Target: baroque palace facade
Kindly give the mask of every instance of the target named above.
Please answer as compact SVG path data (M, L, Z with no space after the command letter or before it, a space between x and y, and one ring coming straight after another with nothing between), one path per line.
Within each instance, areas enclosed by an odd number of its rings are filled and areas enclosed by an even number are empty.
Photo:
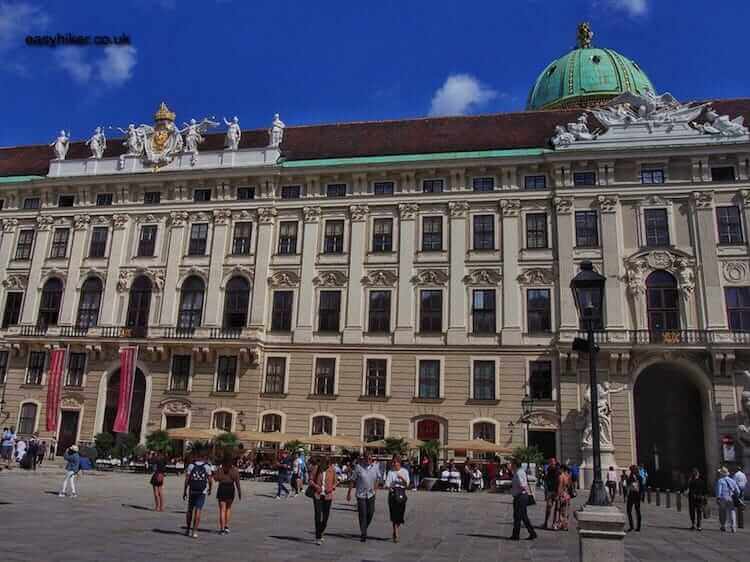
M526 112L483 116L287 127L276 116L270 130L239 130L238 120L227 121L227 134L205 132L217 124L207 120L177 129L174 115L163 103L152 126L128 127L125 138L107 142L101 130L86 143L70 142L63 130L54 145L0 148L0 272L2 425L58 440L60 447L113 428L119 385L118 349L126 343L139 346L130 429L142 438L154 429L182 427L343 435L367 441L393 435L446 441L479 438L510 447L531 443L566 460L587 461L588 360L570 349L580 327L569 284L585 259L607 278L604 318L599 330L603 449L619 467L640 461L668 479L694 465L715 469L722 460L722 441L745 439L750 380L742 373L750 358L750 137L739 116L750 116L750 99L681 104L667 94L659 97L638 65L612 50L592 48L584 30L578 48L548 65L534 85ZM58 426L54 434L45 430L49 350L67 348ZM522 411L523 397L531 399L531 411Z

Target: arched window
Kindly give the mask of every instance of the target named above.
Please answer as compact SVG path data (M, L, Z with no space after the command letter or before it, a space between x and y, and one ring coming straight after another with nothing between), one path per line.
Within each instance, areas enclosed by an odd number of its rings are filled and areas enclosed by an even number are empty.
M313 417L312 422L312 435L318 435L323 434L332 435L333 431L333 420L331 417L323 415Z
M213 428L225 431L231 431L232 427L233 418L233 414L230 412L224 411L214 412L213 419Z
M201 325L202 312L204 297L205 285L202 279L196 276L191 276L182 284L179 313L177 327L181 329L192 330Z
M56 278L52 278L47 281L43 287L40 304L38 322L40 326L44 327L57 325L62 297L63 291L63 284L61 280Z
M266 433L275 432L280 432L282 427L282 417L278 414L265 414L262 419L261 431Z
M130 290L129 301L126 323L127 327L131 328L137 331L145 331L148 325L150 307L152 290L152 284L149 278L145 276L139 276L134 281Z
M482 440L487 441L494 444L496 441L496 424L489 422L478 422L473 425L473 439L478 439Z
M101 280L95 277L91 277L85 281L81 289L78 313L77 326L81 328L88 328L96 326L98 320L102 293L103 289Z
M669 273L661 269L650 274L646 280L647 296L648 323L650 332L660 332L680 329L679 310L679 298L676 279Z
M226 286L223 327L226 329L240 329L246 327L248 312L250 296L250 284L244 277L236 276L229 280Z
M370 418L365 420L364 425L364 441L367 443L382 440L385 438L385 421L378 418Z
M18 429L18 434L28 435L34 433L36 428L37 410L38 408L36 404L31 402L28 402L21 405Z

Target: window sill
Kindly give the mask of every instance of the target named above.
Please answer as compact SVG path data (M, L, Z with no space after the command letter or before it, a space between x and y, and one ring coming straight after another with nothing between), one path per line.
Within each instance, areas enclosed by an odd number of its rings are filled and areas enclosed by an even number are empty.
M262 398L279 399L285 399L288 395L289 394L283 393L268 393L264 392L260 394L261 399Z
M82 385L64 385L64 390L71 391L82 391L84 390L84 386Z
M446 400L443 398L425 398L415 397L410 401L413 403L436 404L440 404L444 402Z
M29 390L35 389L39 389L43 388L43 384L37 384L25 383L20 386L21 389L31 389Z
M597 250L601 249L601 245L576 245L575 247L574 245L574 250Z
M482 405L486 406L495 405L499 404L500 400L496 399L468 399L465 404L468 405Z
M369 402L385 402L389 401L390 397L386 396L376 396L363 395L359 396L358 401Z
M233 398L238 396L238 393L235 391L212 391L209 396L224 397Z
M338 330L319 330L315 332L314 331L314 336L340 336L342 331Z
M338 396L336 395L313 394L309 394L307 398L309 399L316 400L336 400Z
M738 242L730 243L722 243L720 242L716 245L721 248L740 248L744 249L746 246L746 242L742 241Z
M166 395L177 396L187 396L191 393L190 392L189 390L180 390L168 389L164 391L165 396Z

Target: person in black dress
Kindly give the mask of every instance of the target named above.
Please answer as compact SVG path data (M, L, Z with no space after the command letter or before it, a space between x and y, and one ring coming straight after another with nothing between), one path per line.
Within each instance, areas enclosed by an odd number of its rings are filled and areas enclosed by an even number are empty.
M704 508L706 504L707 488L705 481L697 468L693 468L688 484L688 492L689 514L691 522L690 530L695 530L702 531L701 523Z
M641 532L641 496L643 492L643 481L641 477L637 466L631 464L626 481L626 506L629 524L629 531L634 531L632 512L635 508L637 524L635 531Z

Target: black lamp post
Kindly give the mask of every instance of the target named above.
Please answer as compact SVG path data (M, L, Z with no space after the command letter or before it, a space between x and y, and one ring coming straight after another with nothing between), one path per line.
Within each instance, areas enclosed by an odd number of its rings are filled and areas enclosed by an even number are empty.
M533 399L531 399L527 393L522 400L522 406L523 422L528 427L530 423L530 419L529 417L533 409Z
M601 321L605 278L593 270L593 264L589 261L583 261L580 266L580 271L572 281L570 285L581 322L587 333L587 339L575 338L572 346L575 351L589 354L590 391L591 395L591 419L593 459L593 480L587 505L608 506L610 502L602 480L601 472L600 431L598 408L598 390L596 366L596 355L599 349L594 340L594 328L599 326Z

